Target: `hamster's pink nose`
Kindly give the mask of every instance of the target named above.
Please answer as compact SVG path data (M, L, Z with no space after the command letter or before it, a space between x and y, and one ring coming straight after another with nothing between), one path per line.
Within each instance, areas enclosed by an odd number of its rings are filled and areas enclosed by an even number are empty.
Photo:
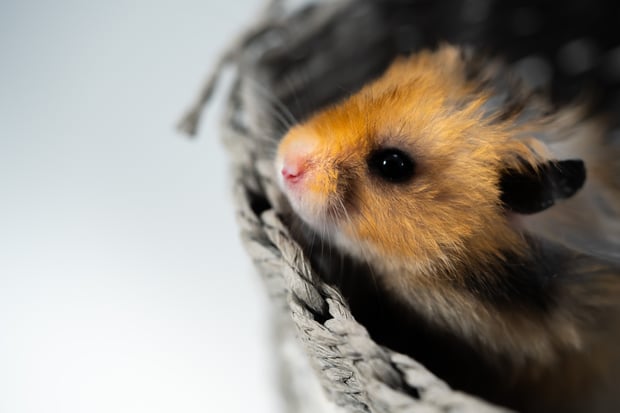
M300 136L292 135L285 137L279 148L278 159L281 176L281 183L285 184L290 190L294 187L300 190L303 186L303 182L311 175L314 168L314 159L316 159L316 148L319 142L311 136L313 135L308 136L304 134Z
M281 173L284 179L288 183L293 183L298 182L304 173L304 169L302 164L297 160L286 160L282 168Z

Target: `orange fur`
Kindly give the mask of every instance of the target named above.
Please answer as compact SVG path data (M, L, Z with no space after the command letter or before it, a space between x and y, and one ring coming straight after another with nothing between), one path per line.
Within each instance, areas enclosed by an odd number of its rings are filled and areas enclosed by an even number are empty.
M280 144L279 153L284 154L299 139L314 141L312 178L307 187L313 203L328 205L339 177L335 171L347 170L347 184L356 188L354 192L359 199L350 221L337 223L346 236L367 247L360 254L370 253L396 260L416 261L419 265L436 265L438 259L453 260L444 256L458 254L466 261L473 250L480 254L493 256L504 246L518 244L519 240L508 228L508 223L497 201L500 165L510 164L518 157L533 160L539 155L523 141L514 139L510 124L491 125L480 113L484 95L470 101L471 88L461 74L462 68L454 49L446 48L435 54L427 52L410 59L401 59L395 62L384 76L344 102L319 113L303 124L292 129ZM373 183L366 170L365 154L381 145L400 146L412 152L419 168L414 185L404 188L392 188ZM465 107L457 108L464 99Z

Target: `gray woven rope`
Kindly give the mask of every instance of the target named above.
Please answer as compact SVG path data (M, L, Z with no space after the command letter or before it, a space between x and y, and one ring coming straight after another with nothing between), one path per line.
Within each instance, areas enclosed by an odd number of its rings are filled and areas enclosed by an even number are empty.
M287 124L345 92L353 89L370 76L377 73L391 58L390 49L385 47L391 28L381 19L373 1L354 0L316 3L289 12L283 2L271 2L256 24L239 38L224 55L193 106L180 124L181 129L191 134L195 133L202 108L208 101L220 73L226 65L236 69L236 77L230 90L222 127L223 139L230 153L234 174L234 191L238 221L245 247L263 278L276 310L287 317L279 317L282 329L295 329L294 337L304 350L316 376L329 400L346 411L388 413L411 412L464 412L479 413L504 411L472 396L453 390L416 361L375 343L364 327L355 320L340 292L323 281L326 277L316 274L278 214L278 190L273 180L270 155ZM288 393L290 411L300 411L303 402L293 400L295 396ZM359 32L360 21L373 30ZM356 24L348 24L354 17Z

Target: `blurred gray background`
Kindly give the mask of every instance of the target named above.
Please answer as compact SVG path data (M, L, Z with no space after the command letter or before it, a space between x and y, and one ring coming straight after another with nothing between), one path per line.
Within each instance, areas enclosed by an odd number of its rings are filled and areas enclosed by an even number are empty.
M174 131L174 124L192 99L221 49L261 10L260 0L209 1L205 0L108 2L3 0L0 5L0 413L51 412L274 412L278 409L265 291L241 247L232 207L226 155L218 140L218 105L210 107L197 140L188 140Z

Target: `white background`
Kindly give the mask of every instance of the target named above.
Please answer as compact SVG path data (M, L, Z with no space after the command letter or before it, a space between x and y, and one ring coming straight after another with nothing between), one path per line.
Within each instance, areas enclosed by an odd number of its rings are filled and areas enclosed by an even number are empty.
M198 139L191 141L174 132L175 122L192 99L219 52L262 8L258 0L104 1L59 1L5 0L0 2L0 413L147 412L276 412L278 407L265 290L241 246L232 208L226 156L218 140L218 106L211 107Z

